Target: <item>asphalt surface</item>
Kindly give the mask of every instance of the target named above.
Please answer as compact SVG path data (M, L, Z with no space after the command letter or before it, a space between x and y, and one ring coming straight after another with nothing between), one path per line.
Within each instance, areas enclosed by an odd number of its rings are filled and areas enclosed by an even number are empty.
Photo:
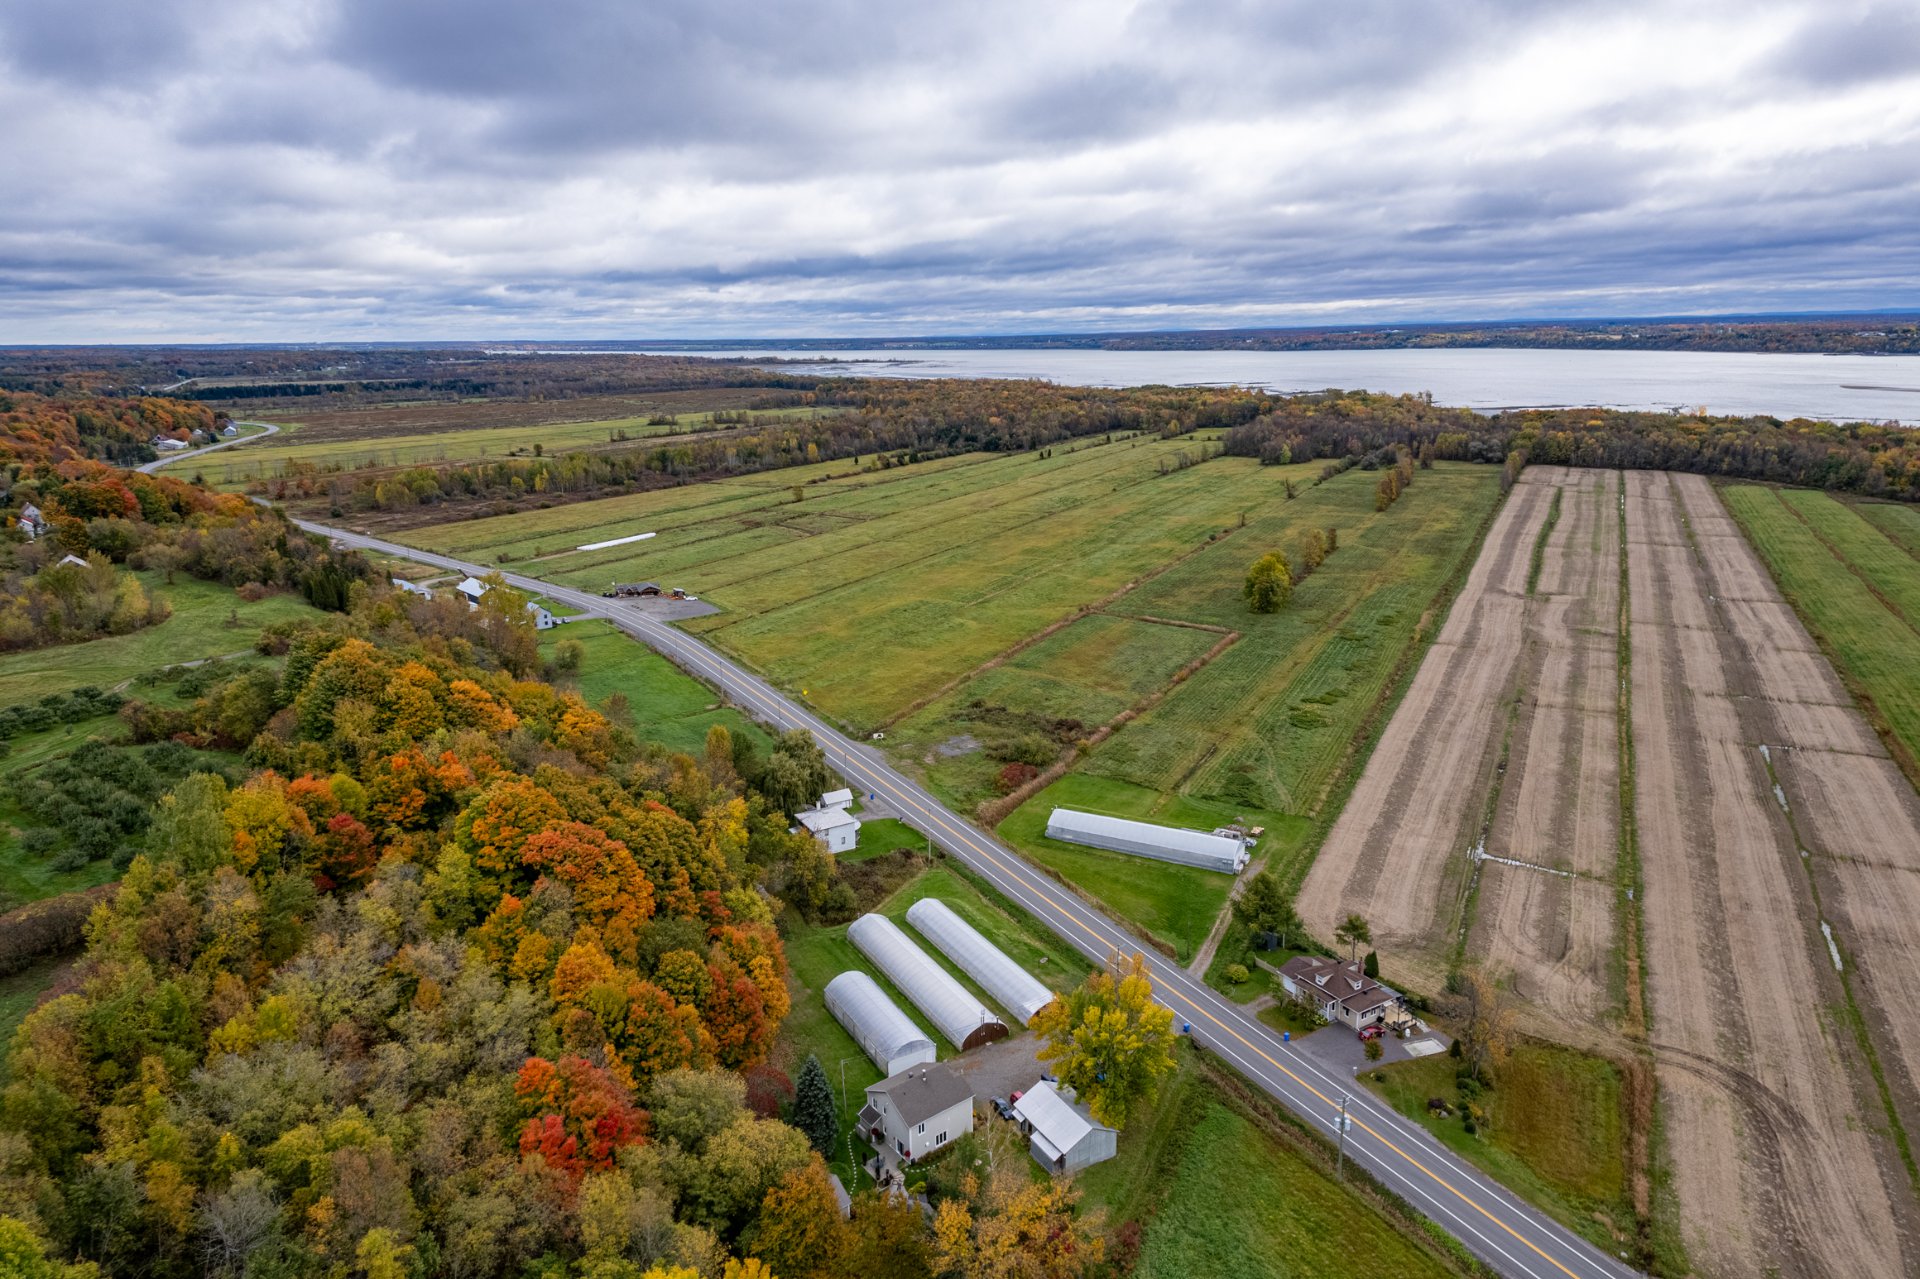
M1612 1279L1638 1273L1589 1244L1496 1184L1351 1080L1328 1070L1173 962L1147 951L1157 997L1201 1046L1233 1065L1246 1078L1331 1137L1337 1134L1343 1097L1350 1117L1345 1156L1436 1222L1497 1272L1515 1279ZM954 813L918 783L892 767L878 751L850 739L815 713L692 636L596 595L513 574L504 574L506 582L611 622L710 684L748 714L780 730L805 729L819 742L830 765L849 783L884 800L905 822L963 863L1095 963L1146 949L1131 933L1033 866L1019 853ZM497 570L326 526L296 520L300 527L348 545L480 577Z
M280 428L272 423L260 422L241 422L237 425L263 427L263 431L223 441L199 448L173 453L164 453L159 457L136 468L140 472L151 473L170 465L213 452L262 439L278 432Z

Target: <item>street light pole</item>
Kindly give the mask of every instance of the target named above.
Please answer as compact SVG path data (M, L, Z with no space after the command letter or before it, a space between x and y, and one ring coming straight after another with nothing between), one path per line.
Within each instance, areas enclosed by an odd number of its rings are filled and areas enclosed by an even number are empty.
M1351 1094L1343 1093L1341 1098L1338 1131L1337 1179L1344 1180L1344 1145L1346 1132L1349 1124L1348 1109Z

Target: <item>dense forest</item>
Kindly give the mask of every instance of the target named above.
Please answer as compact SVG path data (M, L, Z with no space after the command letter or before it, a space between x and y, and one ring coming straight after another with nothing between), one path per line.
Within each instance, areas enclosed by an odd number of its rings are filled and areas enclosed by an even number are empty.
M926 1275L931 1241L916 1212L863 1198L843 1223L810 1140L774 1116L792 1090L762 1065L789 1002L774 899L756 885L807 846L756 782L815 784L818 757L777 765L715 728L701 757L673 755L535 676L531 624L490 592L481 615L382 592L334 621L283 631L284 666L263 684L257 669L213 685L186 717L229 739L254 730L243 771L179 771L194 754L177 744L74 766L165 791L129 844L124 877L92 918L79 975L29 1017L12 1046L0 1120L0 1245L97 1262L108 1275L639 1275L652 1264L717 1276L731 1254L792 1262L779 1275Z

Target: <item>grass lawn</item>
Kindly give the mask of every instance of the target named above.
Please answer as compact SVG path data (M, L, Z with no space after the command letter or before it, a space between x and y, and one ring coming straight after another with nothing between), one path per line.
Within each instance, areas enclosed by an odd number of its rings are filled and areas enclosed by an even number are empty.
M1753 485L1731 485L1720 490L1726 505L1759 553L1786 598L1856 691L1866 694L1882 722L1906 750L1910 762L1920 753L1920 645L1920 561L1848 506L1822 493L1780 491Z
M1310 824L1303 819L1253 811L1134 786L1108 778L1071 773L1027 801L1001 824L998 832L1014 846L1173 946L1183 962L1201 945L1227 899L1234 878L1227 874L1054 841L1044 835L1049 814L1057 806L1208 831L1240 817L1266 827L1261 853L1282 852L1307 835Z
M1177 1072L1163 1083L1159 1097L1122 1132L1116 1157L1080 1175L1086 1206L1106 1209L1112 1221L1138 1220L1144 1227L1143 1251L1135 1274L1145 1279L1261 1279L1285 1276L1439 1276L1459 1273L1349 1187L1334 1180L1320 1160L1274 1134L1210 1083L1183 1043Z
M903 822L892 818L868 818L863 816L855 851L839 855L842 862L861 861L902 848L925 851L928 843L926 838Z
M822 993L829 980L854 967L868 972L935 1043L941 1060L951 1058L956 1052L931 1025L846 939L846 926L812 927L789 914L786 949L793 985L793 1007L780 1032L773 1060L792 1077L796 1075L809 1052L818 1056L839 1092L843 1064L847 1091L842 1114L843 1133L850 1130L868 1085L881 1079L880 1072L827 1010ZM877 907L917 941L922 941L905 919L907 908L925 896L938 897L1029 971L1056 989L1068 989L1082 981L1091 969L1078 954L1022 914L1013 913L954 863L943 859L912 879ZM990 1006L994 1003L931 945L922 948ZM853 1169L844 1148L836 1152L835 1167L851 1190Z
M736 735L744 733L764 751L771 745L766 733L739 710L723 705L714 691L643 644L601 619L586 619L541 633L542 655L550 658L556 645L565 640L579 641L586 653L573 683L589 703L598 706L616 692L626 696L637 736L677 751L699 755L704 749L707 730L718 723Z
M1443 1143L1593 1242L1613 1252L1633 1237L1634 1216L1629 1198L1623 1081L1611 1061L1558 1046L1529 1042L1517 1045L1497 1075L1498 1085L1476 1100L1485 1114L1477 1135L1465 1132L1453 1058L1441 1056L1396 1063L1361 1078L1400 1112L1421 1123ZM1451 1118L1437 1118L1427 1108L1431 1098L1441 1098L1455 1113Z
M0 656L0 706L89 685L110 689L146 672L187 661L250 650L263 627L295 618L321 616L297 594L277 594L253 603L245 602L230 587L181 576L169 587L156 572L137 574L149 591L169 601L174 612L166 621L130 634Z

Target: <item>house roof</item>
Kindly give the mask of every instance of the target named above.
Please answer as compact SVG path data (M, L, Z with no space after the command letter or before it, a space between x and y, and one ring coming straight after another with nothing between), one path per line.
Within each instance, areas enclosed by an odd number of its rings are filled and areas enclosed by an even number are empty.
M866 1088L867 1096L883 1095L888 1099L905 1124L917 1124L973 1098L973 1090L959 1074L943 1064L929 1063L916 1066Z
M796 820L806 827L810 833L817 835L848 826L859 827L859 820L845 809L806 809L794 814Z
M476 597L482 595L489 589L487 584L474 577L470 576L462 580L455 588L460 594Z
M1032 1128L1035 1135L1043 1138L1043 1144L1061 1153L1071 1150L1090 1133L1096 1130L1115 1131L1094 1121L1084 1109L1069 1102L1061 1096L1052 1082L1042 1080L1026 1091L1013 1105L1016 1114Z
M846 808L852 804L853 798L853 792L849 787L824 793L821 797L818 807L823 809Z
M1315 990L1353 1012L1364 1012L1399 999L1400 993L1366 975L1362 964L1356 961L1339 961L1321 956L1301 955L1288 960L1279 970L1299 985Z

